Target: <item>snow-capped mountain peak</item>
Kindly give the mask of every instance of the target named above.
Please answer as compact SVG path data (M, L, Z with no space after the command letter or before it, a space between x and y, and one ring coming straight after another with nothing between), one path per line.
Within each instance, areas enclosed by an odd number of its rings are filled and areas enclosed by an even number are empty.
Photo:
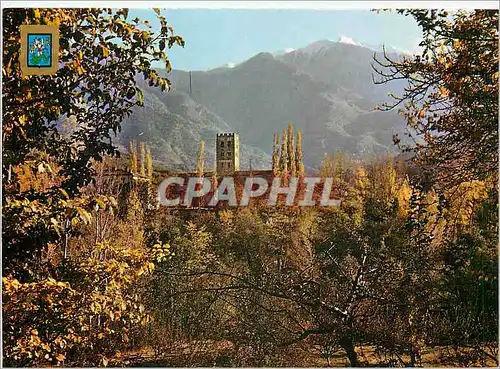
M360 46L362 47L365 46L360 43L356 42L353 38L343 35L342 34L339 38L338 42L340 43L349 44L357 46Z

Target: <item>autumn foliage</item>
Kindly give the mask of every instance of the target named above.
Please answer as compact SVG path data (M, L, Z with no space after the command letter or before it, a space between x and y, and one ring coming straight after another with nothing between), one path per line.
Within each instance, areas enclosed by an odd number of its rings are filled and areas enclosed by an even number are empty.
M256 202L247 207L215 209L171 209L157 206L155 191L164 174L155 170L147 143L131 142L127 158L121 157L111 139L133 107L144 104L137 78L166 91L170 82L151 67L161 60L170 71L166 49L184 43L157 9L160 31L154 34L147 22L129 18L128 9L12 9L3 12L2 262L3 364L7 366L230 366L459 366L498 366L498 127L498 12L481 10L448 14L440 11L414 10L401 12L416 19L423 31L423 54L409 59L379 61L393 72L381 71L384 83L400 77L409 80L405 95L385 107L399 106L416 142L408 149L416 155L411 161L399 157L355 158L339 152L327 154L317 171L322 178L332 177L341 207L270 207ZM53 76L21 76L19 65L19 24L59 24L61 31L60 70ZM272 175L288 178L305 175L301 134L290 125L274 137ZM197 172L204 174L204 143L200 145Z

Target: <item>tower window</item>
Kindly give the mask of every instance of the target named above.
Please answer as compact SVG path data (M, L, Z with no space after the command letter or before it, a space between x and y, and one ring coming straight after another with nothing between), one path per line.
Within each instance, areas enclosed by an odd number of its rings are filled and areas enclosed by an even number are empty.
M224 141L221 141L220 146L220 147L224 147Z

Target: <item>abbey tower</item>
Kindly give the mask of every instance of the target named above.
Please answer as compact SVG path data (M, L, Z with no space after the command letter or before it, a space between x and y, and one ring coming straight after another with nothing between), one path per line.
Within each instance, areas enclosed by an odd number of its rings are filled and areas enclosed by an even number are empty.
M216 169L217 173L232 173L239 170L239 135L232 133L222 133L216 135Z

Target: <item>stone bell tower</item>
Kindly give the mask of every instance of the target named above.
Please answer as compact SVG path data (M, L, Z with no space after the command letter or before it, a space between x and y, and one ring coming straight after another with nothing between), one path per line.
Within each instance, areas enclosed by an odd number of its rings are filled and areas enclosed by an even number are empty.
M216 169L217 173L232 173L239 170L239 135L232 133L221 133L216 135Z

